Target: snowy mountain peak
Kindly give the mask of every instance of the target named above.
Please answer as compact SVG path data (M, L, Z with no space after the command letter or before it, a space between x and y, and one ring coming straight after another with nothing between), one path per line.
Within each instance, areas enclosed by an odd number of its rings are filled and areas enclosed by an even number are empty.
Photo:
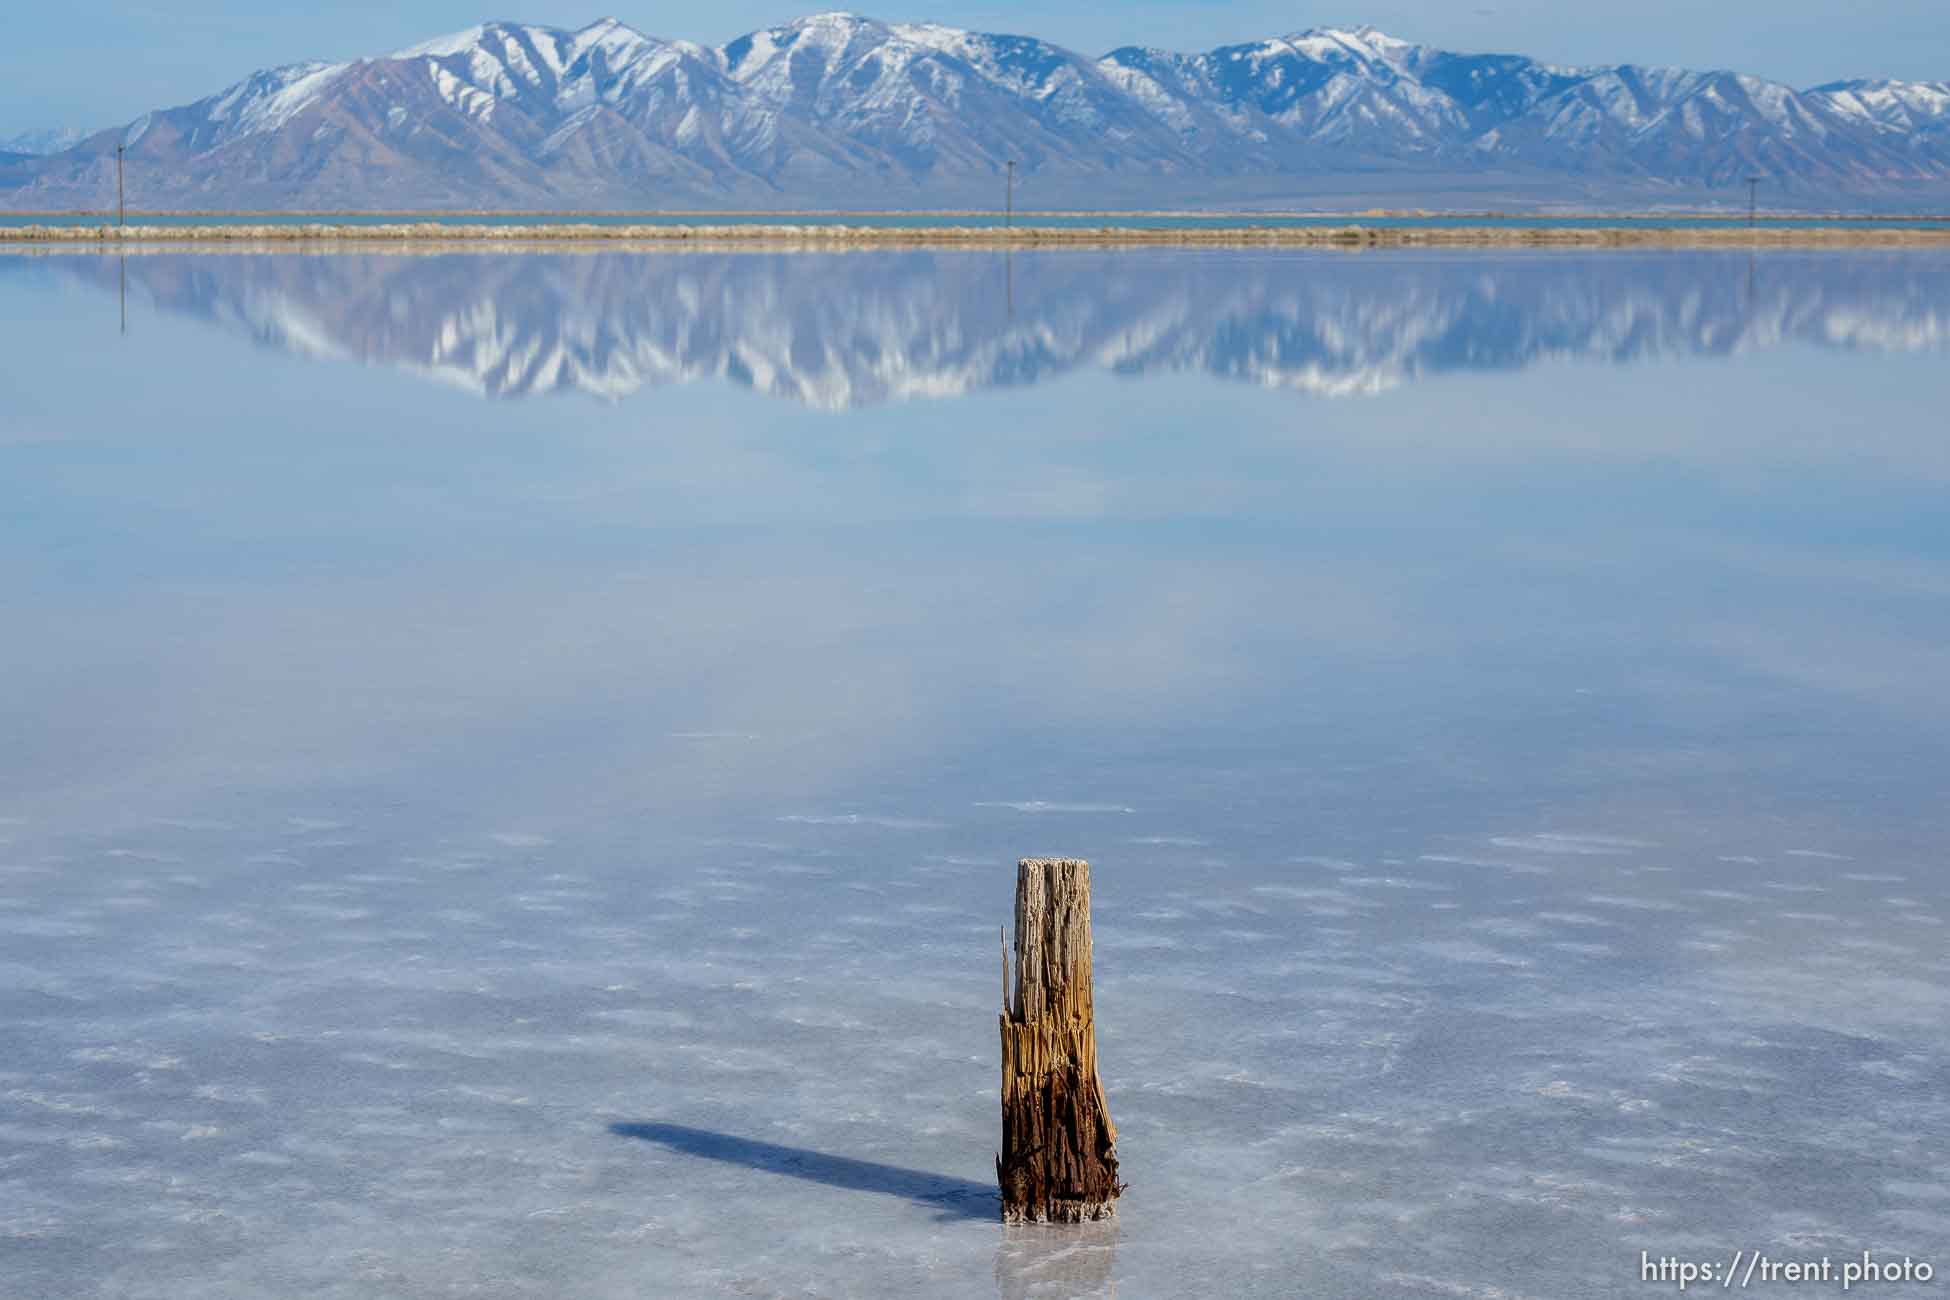
M43 156L57 153L70 148L87 138L88 132L79 128L62 127L23 131L9 138L0 139L0 151L22 155Z
M565 63L591 48L624 49L660 46L664 44L612 18L603 18L574 31L502 21L485 23L421 43L393 53L389 58L399 60L426 58L445 59L481 55L503 61L520 59L527 50L560 55Z
M408 60L423 57L445 58L462 53L479 45L490 27L499 24L480 24L456 32L433 38L393 52L387 58L399 60Z
M1354 27L1316 26L1290 35L1288 39L1296 42L1314 40L1333 43L1343 48L1370 51L1412 48L1414 43L1388 34L1371 25L1362 24Z
M277 130L312 103L322 91L353 64L341 63L305 62L262 71L201 103L205 120L218 127L218 136L225 138ZM145 128L155 113L138 120ZM132 127L130 144L136 133Z
M1313 58L1329 61L1357 61L1389 63L1423 48L1414 43L1388 35L1371 26L1349 27L1314 27L1282 38L1281 44Z
M794 29L814 29L847 30L860 27L885 28L885 23L845 10L831 10L804 16L786 23L784 27Z
M843 45L861 37L883 37L891 31L889 25L878 20L845 11L830 11L805 16L765 29L782 43L801 42L831 47Z

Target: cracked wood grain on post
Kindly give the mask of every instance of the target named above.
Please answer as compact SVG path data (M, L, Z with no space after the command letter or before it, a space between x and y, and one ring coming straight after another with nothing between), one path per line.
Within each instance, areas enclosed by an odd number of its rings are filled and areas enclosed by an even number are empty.
M1013 991L1005 984L1005 1003L1001 1017L1003 1143L996 1162L1004 1222L1079 1222L1110 1217L1123 1186L1117 1179L1116 1135L1098 1072L1095 1037L1088 863L1078 859L1024 859L1019 862L1015 909L1016 938Z

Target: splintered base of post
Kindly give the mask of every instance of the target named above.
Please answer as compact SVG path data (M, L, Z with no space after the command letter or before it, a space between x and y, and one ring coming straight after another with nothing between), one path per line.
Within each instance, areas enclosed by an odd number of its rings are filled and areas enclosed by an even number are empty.
M1073 1224L1099 1221L1115 1217L1115 1207L1112 1202L1053 1202L1047 1217L1034 1217L1034 1212L1026 1208L1004 1206L1003 1223L1011 1225L1021 1225L1039 1223L1068 1223Z
M1005 1004L1001 1020L1003 1139L997 1162L1003 1220L1008 1223L1077 1223L1110 1217L1123 1186L1117 1179L1116 1137L1097 1070L1093 1000L1088 863L1070 859L1024 859L1019 863L1016 899L1016 945L1012 991L1005 950Z
M1114 1200L1088 1201L1052 1200L1039 1209L1026 1204L1009 1204L1005 1198L1001 1218L1005 1224L1018 1225L1041 1223L1061 1223L1076 1224L1111 1219L1115 1214Z

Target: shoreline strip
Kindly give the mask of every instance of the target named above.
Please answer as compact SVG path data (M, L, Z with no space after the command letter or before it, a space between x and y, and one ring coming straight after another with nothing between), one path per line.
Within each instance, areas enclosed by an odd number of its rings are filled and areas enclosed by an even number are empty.
M151 244L286 244L390 245L432 243L449 245L572 244L801 248L880 247L1022 248L1083 247L1246 247L1341 248L1450 247L1579 248L1704 247L1717 248L1950 247L1950 228L1776 227L1463 227L1459 226L1211 227L898 227L831 224L763 225L608 225L556 223L519 226L420 222L392 224L226 224L191 226L0 226L0 246L47 245L114 247Z

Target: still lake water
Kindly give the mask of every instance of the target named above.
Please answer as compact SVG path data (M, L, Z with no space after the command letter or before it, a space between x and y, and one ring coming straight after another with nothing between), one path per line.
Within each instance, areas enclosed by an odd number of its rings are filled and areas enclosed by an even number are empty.
M1923 254L1145 252L1106 253L0 256L0 735L0 1290L10 1297L1234 1296L1567 1298L1641 1295L1640 1255L1894 1256L1950 1267L1950 256ZM1005 1231L993 1222L999 959L1018 855L1094 861L1101 1058L1130 1190L1111 1228Z

